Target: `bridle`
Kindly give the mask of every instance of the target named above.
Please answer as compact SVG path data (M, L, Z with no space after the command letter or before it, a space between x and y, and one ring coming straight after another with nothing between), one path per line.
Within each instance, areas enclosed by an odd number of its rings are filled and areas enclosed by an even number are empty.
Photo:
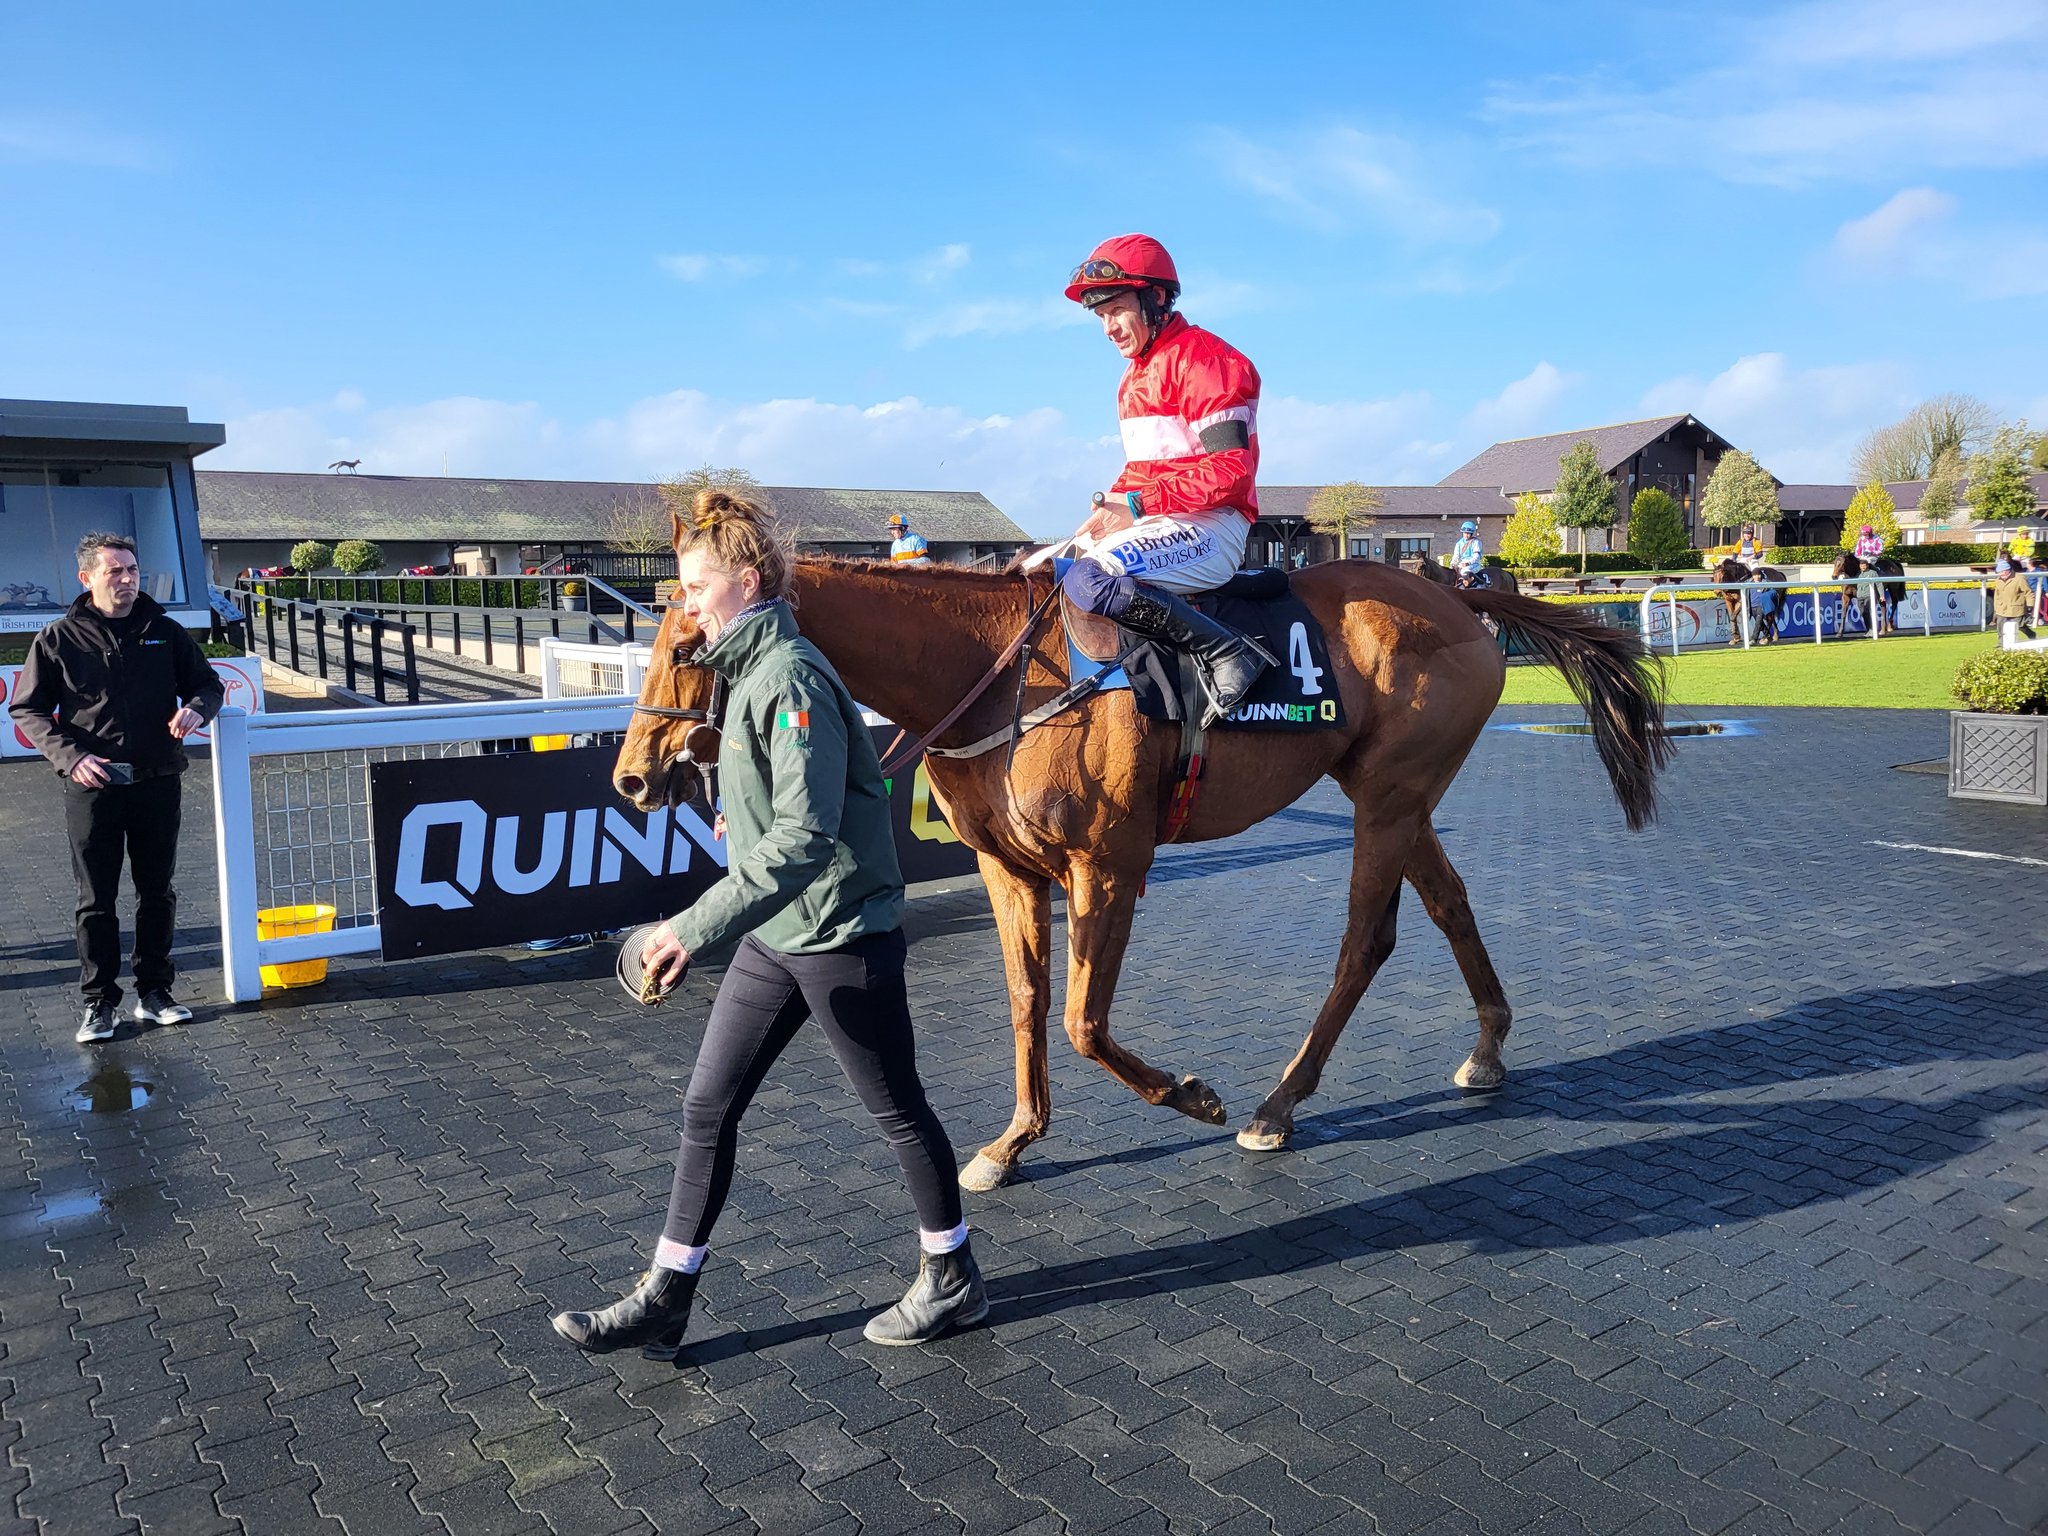
M696 722L684 735L681 751L669 760L669 772L680 766L694 771L702 782L706 801L715 808L717 803L715 779L727 693L726 680L713 670L710 700L705 708L684 707L679 704L651 705L635 701L632 712L666 720ZM670 660L672 698L680 699L681 669L691 664L697 647L677 642L673 647Z

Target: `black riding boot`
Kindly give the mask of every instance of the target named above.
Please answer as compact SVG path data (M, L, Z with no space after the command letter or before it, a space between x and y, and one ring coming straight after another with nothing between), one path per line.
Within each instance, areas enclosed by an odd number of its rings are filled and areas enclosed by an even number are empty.
M656 1265L645 1273L636 1289L624 1298L594 1312L565 1311L551 1319L556 1333L589 1353L606 1353L642 1345L645 1358L672 1359L680 1349L699 1275Z
M919 1275L899 1303L869 1321L863 1333L870 1342L886 1345L912 1345L926 1342L952 1330L967 1327L984 1319L990 1309L985 1286L967 1243L943 1255L921 1252Z
M1142 582L1116 621L1128 628L1191 654L1211 700L1202 725L1207 726L1238 708L1264 670L1278 663L1259 643L1197 610L1177 596Z

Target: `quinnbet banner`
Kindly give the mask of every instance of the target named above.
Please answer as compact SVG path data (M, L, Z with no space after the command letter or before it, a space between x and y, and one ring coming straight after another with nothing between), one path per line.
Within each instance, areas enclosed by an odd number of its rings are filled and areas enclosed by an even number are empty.
M642 814L620 798L610 783L617 747L598 747L384 762L370 766L371 809L382 955L387 961L507 945L537 938L628 927L681 912L723 874L727 852L701 802ZM973 874L977 864L937 813L921 767L891 782L891 800L904 879L912 883ZM894 737L894 727L877 727L878 747Z

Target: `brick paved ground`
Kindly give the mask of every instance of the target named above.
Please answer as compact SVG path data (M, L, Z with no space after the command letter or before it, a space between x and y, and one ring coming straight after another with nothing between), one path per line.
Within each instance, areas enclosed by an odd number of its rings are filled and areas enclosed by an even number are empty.
M683 1079L711 978L652 1019L627 1012L603 954L493 954L390 967L342 964L326 987L89 1051L71 1044L69 888L47 781L31 766L0 777L10 867L0 977L15 1004L0 1021L0 1532L336 1532L898 1531L1043 1532L2030 1532L2048 1520L2048 998L2041 867L1868 849L1867 836L2048 858L2048 816L1945 801L1942 780L1888 769L1945 749L1939 714L1768 713L1758 737L1684 743L1658 831L1625 835L1582 742L1489 732L1440 817L1519 1011L1506 1092L1475 1100L1450 1089L1471 1023L1446 947L1416 912L1285 1155L1250 1159L1224 1134L1145 1108L1057 1046L1055 1130L1019 1186L970 1203L997 1304L993 1327L922 1351L866 1348L859 1324L904 1284L911 1213L894 1171L815 1037L790 1052L758 1102L684 1364L584 1359L551 1336L546 1316L631 1277L659 1220ZM1175 851L1156 874L1121 1006L1122 1037L1165 1067L1202 1072L1243 1120L1297 1043L1329 970L1348 845L1340 801L1326 789L1236 844ZM1007 1118L1008 1056L994 941L979 896L919 902L912 974L928 1079L964 1156ZM193 836L183 942L193 1001L217 998L208 837Z

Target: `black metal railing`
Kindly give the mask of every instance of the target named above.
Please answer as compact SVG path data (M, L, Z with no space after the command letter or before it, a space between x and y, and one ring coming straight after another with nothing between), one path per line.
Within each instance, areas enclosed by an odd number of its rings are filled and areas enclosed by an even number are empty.
M652 636L662 617L657 611L588 573L574 576L538 575L511 577L243 577L235 587L266 597L335 605L398 616L402 622L421 614L431 638L433 616L495 616L496 625L479 619L470 626L489 660L493 627L503 634L548 633L561 637L561 624L588 629L591 642L629 643ZM443 631L454 635L456 654L464 654L461 618L444 618Z
M361 697L366 692L380 704L391 702L387 685L400 685L406 705L420 702L414 626L376 613L364 613L296 599L265 596L240 587L234 593L242 612L250 649L295 672L331 682L338 676L344 689ZM330 631L338 642L339 657L329 657ZM387 661L387 650L397 653Z

